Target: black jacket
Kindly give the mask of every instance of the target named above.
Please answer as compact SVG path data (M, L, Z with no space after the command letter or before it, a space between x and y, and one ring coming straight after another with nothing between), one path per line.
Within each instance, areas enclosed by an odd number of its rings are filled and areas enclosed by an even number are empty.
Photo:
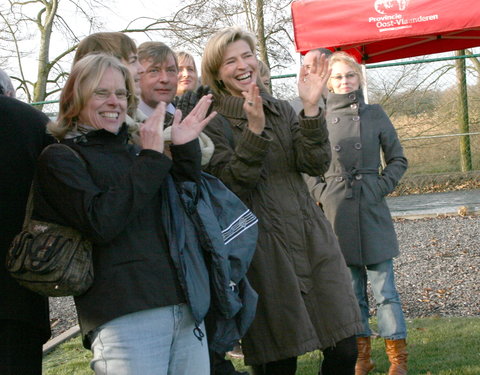
M34 172L35 162L42 149L54 140L45 134L45 126L48 121L48 117L28 104L5 96L0 95L0 265L0 319L12 319L27 322L42 330L45 342L50 336L50 328L48 316L48 300L22 287L8 275L4 266L5 255L13 238L21 229L24 218L26 202Z
M60 148L50 149L39 158L34 216L69 225L79 230L93 242L93 255L95 279L91 289L75 299L85 347L89 347L88 333L104 323L126 314L146 309L177 304L185 301L169 252L168 241L161 222L162 203L160 191L165 187L165 179L170 173L176 181L198 181L200 174L200 152L198 141L171 147L173 162L163 154L150 150L137 151L136 147L127 143L127 134L125 125L117 136L102 129L65 141L83 157L87 167L68 149Z

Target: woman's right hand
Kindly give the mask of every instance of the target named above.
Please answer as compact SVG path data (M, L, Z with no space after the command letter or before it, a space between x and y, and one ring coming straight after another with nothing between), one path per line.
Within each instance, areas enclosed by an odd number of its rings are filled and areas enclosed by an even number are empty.
M215 110L207 116L208 111L212 103L213 95L209 94L202 97L186 117L182 120L182 114L180 110L176 110L173 121L171 133L172 143L175 145L179 145L184 144L196 139L210 121L216 114Z
M263 107L263 102L258 86L253 82L249 88L248 92L241 92L245 99L243 106L243 108L246 114L248 122L248 128L255 134L259 135L263 132L265 125L265 117Z
M160 102L155 109L151 116L141 125L140 130L140 137L141 145L143 149L149 149L157 151L163 154L164 148L164 138L163 134L165 114L166 110L166 102Z

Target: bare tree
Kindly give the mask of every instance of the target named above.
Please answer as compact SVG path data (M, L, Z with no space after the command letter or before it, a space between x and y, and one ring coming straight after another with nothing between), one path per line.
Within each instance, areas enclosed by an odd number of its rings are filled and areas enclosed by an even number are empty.
M12 77L29 102L41 102L59 91L63 86L64 80L67 74L60 63L67 55L74 51L79 40L75 32L70 28L69 24L62 14L60 4L61 0L27 0L23 1L7 0L8 4L2 10L0 16L0 24L3 30L3 43L10 47L2 52L2 57L6 59L15 58L18 75L13 75ZM96 8L104 7L98 0L65 0L62 4L68 5L77 15L85 19L91 30L99 26L96 18L91 16ZM24 58L36 52L37 68L35 81L30 81L26 76ZM66 44L65 49L52 58L50 57L52 37L55 32L61 35L63 40ZM22 41L34 39L38 37L38 51L26 51L22 49Z
M247 0L187 0L182 3L184 5L168 18L159 19L144 17L134 20L122 32L137 32L148 33L152 31L160 31L168 44L175 49L186 49L201 56L206 42L213 33L225 27L240 25L256 35L258 42L258 52L260 59L273 69L289 67L293 61L291 54L293 43L291 26L290 7L292 0L258 0L254 2Z

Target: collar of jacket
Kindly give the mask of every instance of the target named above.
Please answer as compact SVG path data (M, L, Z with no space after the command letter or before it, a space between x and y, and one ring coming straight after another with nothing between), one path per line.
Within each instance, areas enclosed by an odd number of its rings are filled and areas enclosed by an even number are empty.
M79 134L79 135L72 138L73 143L78 144L120 144L127 143L129 137L128 132L128 126L124 123L117 134L112 133L103 129L94 130Z
M243 109L243 106L245 99L243 98L227 95L229 96L223 96L217 95L214 100L214 109L219 113L225 117L230 119L247 120L247 117ZM263 91L259 94L261 95L263 102L264 112L270 112L275 115L280 116L278 105L278 101L269 94Z
M362 88L348 93L342 94L338 94L329 92L327 98L327 111L333 111L349 107L356 102L360 106L366 105L365 104Z

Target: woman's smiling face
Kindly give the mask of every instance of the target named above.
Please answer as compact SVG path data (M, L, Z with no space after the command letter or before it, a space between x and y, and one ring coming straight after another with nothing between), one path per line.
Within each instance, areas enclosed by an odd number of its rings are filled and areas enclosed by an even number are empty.
M247 91L251 84L256 82L258 65L257 58L247 42L243 40L237 40L237 41L230 43L227 47L224 54L222 64L219 70L219 79L223 81L224 85L231 95L242 97L242 92Z
M342 94L351 92L360 89L360 79L358 75L355 71L350 65L342 61L338 61L332 64L332 71L330 77L330 82L333 92L338 94Z
M92 126L97 129L103 129L116 134L125 120L129 94L127 91L123 74L118 70L112 68L108 68L103 75L97 87L85 104L84 108L79 112L79 121L80 123Z

